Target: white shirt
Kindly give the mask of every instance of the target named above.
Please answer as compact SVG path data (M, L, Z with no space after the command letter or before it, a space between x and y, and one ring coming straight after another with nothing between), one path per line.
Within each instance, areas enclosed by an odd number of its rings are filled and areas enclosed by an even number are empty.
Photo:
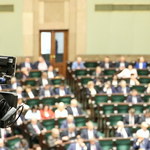
M104 65L107 70L109 67L109 63L105 63L105 65Z
M136 82L134 80L130 79L130 84L129 82L130 86L136 85Z
M110 88L106 88L104 87L103 91L107 93L108 94L112 94L112 89Z
M150 125L150 117L148 118L147 119L146 117L145 122Z
M122 128L120 131L119 127L117 132L121 134L122 137L127 138L128 136L126 131L125 128Z
M12 86L13 89L16 89L17 87L17 83L13 83Z
M134 116L130 115L129 116L129 123L130 125L134 125L135 123L135 121Z
M149 130L144 131L143 129L141 129L137 130L137 133L135 134L139 135L143 135L145 139L146 138L149 138L150 135Z
M93 130L88 130L88 138L90 139L94 138L94 134Z
M92 144L90 148L90 150L97 150L96 145L94 144Z
M143 69L143 63L140 62L139 65L139 69Z
M61 96L65 96L66 94L65 95L65 90L60 89L59 92L60 97Z
M71 108L73 112L73 116L79 116L79 115L78 111L76 107L71 107Z
M44 62L43 63L39 63L38 65L38 69L42 71L49 69L48 68L47 64Z
M56 118L67 117L68 115L68 113L66 109L65 109L62 111L61 111L57 109L55 111L55 116Z
M25 63L25 67L30 69L31 67L30 63L26 62Z
M30 111L32 110L28 110L25 115L25 119L30 120L33 118L36 118L37 120L41 120L41 115L39 110L38 110L35 112Z
M121 62L119 67L125 67L125 63L123 62Z
M30 98L34 98L35 97L32 91L31 91L28 93L29 97Z
M42 79L42 82L43 86L47 85L48 84L48 80L46 79Z
M49 71L48 74L48 78L51 78L49 79L54 78L54 73Z
M132 96L132 103L137 103L137 97L136 96Z
M87 150L87 149L86 145L84 148L82 147L77 143L76 144L76 150Z
M126 68L120 72L117 76L120 78L130 78L131 76L131 74L135 74L137 78L137 70L135 69L130 70L127 68Z
M35 124L34 126L32 123L32 125L35 130L37 134L40 134L41 132L38 126L38 125Z
M44 91L45 97L50 97L51 95L49 90L46 90Z
M123 94L127 94L127 88L125 87L126 88L122 88Z
M93 88L88 89L90 90L92 96L95 96L97 93L95 89Z

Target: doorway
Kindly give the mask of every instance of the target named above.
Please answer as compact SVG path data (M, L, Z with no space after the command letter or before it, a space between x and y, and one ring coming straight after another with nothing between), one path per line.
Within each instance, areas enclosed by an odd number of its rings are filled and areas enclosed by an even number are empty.
M46 60L50 62L50 64L54 66L54 68L55 68L59 69L59 73L64 76L66 77L66 68L68 57L68 31L66 30L41 30L40 33L40 55L42 55L45 59Z

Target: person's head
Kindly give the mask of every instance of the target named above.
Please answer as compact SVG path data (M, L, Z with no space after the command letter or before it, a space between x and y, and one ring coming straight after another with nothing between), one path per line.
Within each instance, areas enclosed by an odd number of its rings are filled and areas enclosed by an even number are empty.
M109 57L108 56L104 58L104 62L107 63L110 61Z
M16 77L12 77L11 80L11 84L16 83L17 80Z
M128 69L131 70L133 69L133 65L129 64L131 65L128 65Z
M128 109L130 110L128 111L130 115L134 116L135 114L135 109L134 108L130 108L132 109Z
M27 93L31 92L32 90L31 91L31 86L29 85L27 85L25 89Z
M71 107L77 107L78 105L78 101L76 99L72 99L71 102Z
M65 108L65 104L62 102L61 101L58 105L58 110L63 111Z
M34 105L31 109L31 110L33 113L37 112L37 109Z
M48 72L49 70L50 72L53 71L53 66L51 64L48 68Z
M50 89L50 85L48 84L47 83L44 87L45 90L49 90Z
M120 57L120 62L125 62L125 57L123 56Z
M86 123L88 131L89 130L93 130L94 128L94 126L92 122L90 121Z
M102 72L102 68L99 66L97 66L96 69L96 73L101 73Z
M52 135L52 137L57 138L58 138L60 134L59 129L55 128L54 127L51 131Z
M0 140L0 148L4 147L4 141L1 137Z
M90 144L93 145L96 143L96 139L95 138L91 138L90 140Z
M74 123L74 119L73 115L68 115L67 119L67 123L71 124L72 123L73 124Z
M32 118L31 120L31 124L36 125L37 123L37 119L36 118Z
M120 86L123 88L125 88L127 84L125 80L121 80L120 82Z
M124 125L123 121L118 121L117 124L117 128L124 128Z
M114 75L113 78L113 80L117 80L118 79L117 75Z
M108 88L112 87L111 86L111 82L110 81L106 81L108 82L105 82L105 86Z
M77 63L81 63L82 62L82 58L81 57L77 57Z
M50 110L49 109L49 106L48 105L44 105L44 106L43 110L46 111Z
M43 78L47 79L48 77L47 72L43 72L42 74L42 78Z
M141 125L141 130L142 128L145 132L149 126L147 123L148 122L142 122Z
M146 118L150 118L150 109L146 109L145 111L144 109L144 115Z
M78 144L81 145L82 145L83 141L83 140L79 134L76 139Z
M87 83L87 87L90 88L94 88L94 82L92 81L90 81Z
M45 59L41 56L39 56L38 60L40 63L45 62Z
M75 130L75 125L74 124L70 124L69 126L68 124L68 131L70 132L74 132Z
M139 59L139 62L142 63L145 61L144 57L142 55Z
M62 90L64 90L65 86L63 83L61 84L60 84L59 88Z
M137 96L138 95L138 91L135 89L134 88L131 92L132 97L133 96Z
M25 62L30 63L31 61L29 57L26 57L25 60Z
M16 93L21 94L23 90L22 87L18 86L16 90Z

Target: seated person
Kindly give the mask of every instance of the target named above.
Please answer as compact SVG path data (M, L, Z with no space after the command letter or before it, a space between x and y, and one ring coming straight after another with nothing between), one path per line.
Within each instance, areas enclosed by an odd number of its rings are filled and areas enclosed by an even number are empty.
M72 99L70 104L71 105L66 108L68 112L68 114L70 114L74 116L76 116L83 115L83 111L82 110L78 105L78 101L76 99Z
M105 60L100 63L100 67L107 69L114 67L111 61L110 62L110 58L108 56L103 59Z
M124 123L125 124L130 125L134 125L139 123L139 116L135 114L135 110L136 109L133 108L129 109L127 116L126 114L123 121Z
M67 130L63 130L61 134L62 140L65 141L75 140L78 134L78 131L77 133L76 128L74 124L70 124L72 125L69 125Z
M44 108L40 110L42 120L43 119L48 119L55 118L55 114L54 113L50 108L48 105L46 105L43 107Z
M48 135L47 143L50 149L51 150L56 150L56 146L63 144L62 143L62 141L60 135L59 129L55 128L54 127L51 131L51 135L49 137Z
M41 120L41 115L39 110L34 106L26 112L25 117L26 120L31 120L32 118L36 118L37 120Z
M116 68L120 68L118 69L122 70L128 67L128 61L127 63L124 56L122 56L118 59L120 60L116 63Z
M0 150L9 150L9 148L5 146L5 144L4 139L0 138Z
M31 118L31 123L28 124L27 127L30 137L30 143L33 143L31 144L35 143L39 144L39 140L38 135L42 134L40 133L45 133L46 131L46 130L42 125L40 122L38 122L36 118Z
M100 77L96 77L93 81L95 85L101 87L103 85L103 81L104 79Z
M50 80L48 78L47 72L42 72L42 75L38 82L38 85L43 87L44 86L48 84L51 84Z
M0 138L3 139L8 138L6 137L11 137L13 134L12 130L9 126L8 128L0 128Z
M75 142L69 145L68 149L66 150L87 150L87 147L83 140L80 136L77 136L77 138Z
M139 95L137 90L133 89L131 92L131 95L128 95L127 100L125 100L129 103L136 103L134 104L138 103L143 102L143 101L140 95Z
M74 125L75 127L74 117L72 115L68 115L68 118L67 116L66 120L63 121L60 128L62 129L69 128L70 125Z
M16 90L16 93L19 99L21 99L25 97L25 95L23 91L23 88L20 86L18 86Z
M12 77L10 82L12 83L9 84L5 86L9 89L15 89L16 90L18 86L21 86L20 82L17 81L16 77Z
M102 148L99 142L100 141L98 141L94 138L92 139L90 139L89 143L87 145L87 150L102 150Z
M21 68L22 78L24 82L28 77L29 79L30 72L27 68L23 67L25 68Z
M38 60L34 65L34 69L37 69L41 71L45 71L48 70L48 65L49 67L50 63L46 61L45 60L42 56L39 56Z
M129 130L127 129L129 128L125 128L124 125L123 121L118 121L117 124L117 128L115 133L115 137L120 137L127 138L131 136L131 134Z
M137 134L139 135L140 134L144 136L144 138L149 138L150 136L150 131L148 129L149 125L145 122L142 122L141 125L141 129L138 129L136 133Z
M150 82L147 87L146 92L148 94L150 94Z
M27 85L25 88L25 97L32 98L36 97L37 95L37 93L36 92L32 90L30 85Z
M24 107L23 111L27 111L30 107L26 104L24 103L22 98L19 98L17 103L17 107L18 107L22 105L24 106Z
M97 66L95 70L95 73L94 71L92 75L98 77L103 75L102 68L99 66Z
M42 88L40 89L39 94L40 97L49 97L55 95L55 93L51 85L47 84Z
M117 87L118 85L118 79L117 75L114 75L112 79L112 83L111 81L112 86Z
M143 114L140 118L139 123L145 122L150 125L150 109L145 109L147 110L144 110Z
M86 140L95 138L98 139L99 137L98 132L95 128L94 130L94 126L92 122L90 120L89 123L88 121L86 125L87 127L87 128L82 130L81 133L81 137L84 139L88 139Z
M54 69L52 65L51 64L48 68L47 75L48 73L48 79L51 79L57 76L57 73Z
M110 81L106 81L108 82L105 82L103 89L103 93L110 94L116 93L116 91L115 87L112 86Z
M135 63L135 68L138 69L146 69L147 67L147 62L145 62L145 60L143 56L142 55L139 59L139 61Z
M69 116L68 115L68 113L66 109L65 108L65 104L62 102L61 101L58 105L56 110L55 111L55 118L60 118Z
M25 68L24 67L28 69L26 70L30 70L33 69L33 63L32 65L31 61L29 57L26 57L24 62L21 64L21 68Z
M136 133L136 138L133 143L133 150L150 150L150 142L148 138L145 138L144 134L142 134L138 133L137 135Z
M121 80L119 85L117 89L118 94L119 93L128 94L130 91L130 89L127 85L126 81L125 80Z
M65 87L65 85L64 84L60 84L60 86L59 87L55 89L55 94L60 96L71 95L72 94L69 88Z
M136 78L138 76L137 71L135 68L134 69L132 65L129 65L128 68L123 69L117 76L119 77L117 78L130 78L132 73L133 74L134 74Z
M98 92L96 89L93 81L89 81L87 84L86 94L90 96L95 96Z
M130 86L139 85L140 85L140 82L139 82L134 74L131 74L130 80L129 83Z
M76 61L72 63L72 70L80 69L84 69L85 68L84 63L85 62L83 62L81 57L77 57Z

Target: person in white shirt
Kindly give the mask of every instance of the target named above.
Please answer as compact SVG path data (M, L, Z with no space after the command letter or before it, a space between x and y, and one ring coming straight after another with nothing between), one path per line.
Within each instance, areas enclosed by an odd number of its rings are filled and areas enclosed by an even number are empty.
M28 87L27 85L25 89L26 93L26 97L33 98L35 97L34 93L33 93L31 88L29 84Z
M26 57L24 63L21 64L21 68L25 67L26 68L28 69L26 70L31 70L33 67L31 61L29 57Z
M141 125L141 129L137 130L136 134L140 135L138 134L140 134L144 136L144 138L149 138L150 137L150 133L148 129L149 125L148 126L147 122L142 122Z
M51 79L57 76L57 74L52 65L51 64L48 68L47 74L48 72L48 78Z
M37 65L38 70L43 71L48 70L48 66L45 60L41 55L38 60L38 67Z
M50 84L50 80L48 78L47 72L43 72L41 78L39 80L39 84L38 82L39 86L43 87L48 84Z
M40 112L37 108L33 106L33 107L26 112L25 117L26 120L31 120L32 118L36 118L37 120L41 120L41 116Z
M68 115L68 113L66 109L65 108L65 104L62 102L61 101L58 105L56 110L55 111L55 118L60 118L69 116Z
M149 125L150 125L150 109L147 109L143 111L143 114L140 118L140 122L139 120L140 123L145 122Z
M137 71L135 68L134 69L132 65L129 65L128 68L123 69L118 75L117 73L118 78L130 78L132 73L133 74L134 74L136 78L138 76Z
M87 94L91 96L95 96L97 93L97 91L94 86L94 82L93 81L89 81L87 84Z
M135 75L136 74L131 74L130 80L129 83L130 86L139 85L140 85L140 83L137 79Z

